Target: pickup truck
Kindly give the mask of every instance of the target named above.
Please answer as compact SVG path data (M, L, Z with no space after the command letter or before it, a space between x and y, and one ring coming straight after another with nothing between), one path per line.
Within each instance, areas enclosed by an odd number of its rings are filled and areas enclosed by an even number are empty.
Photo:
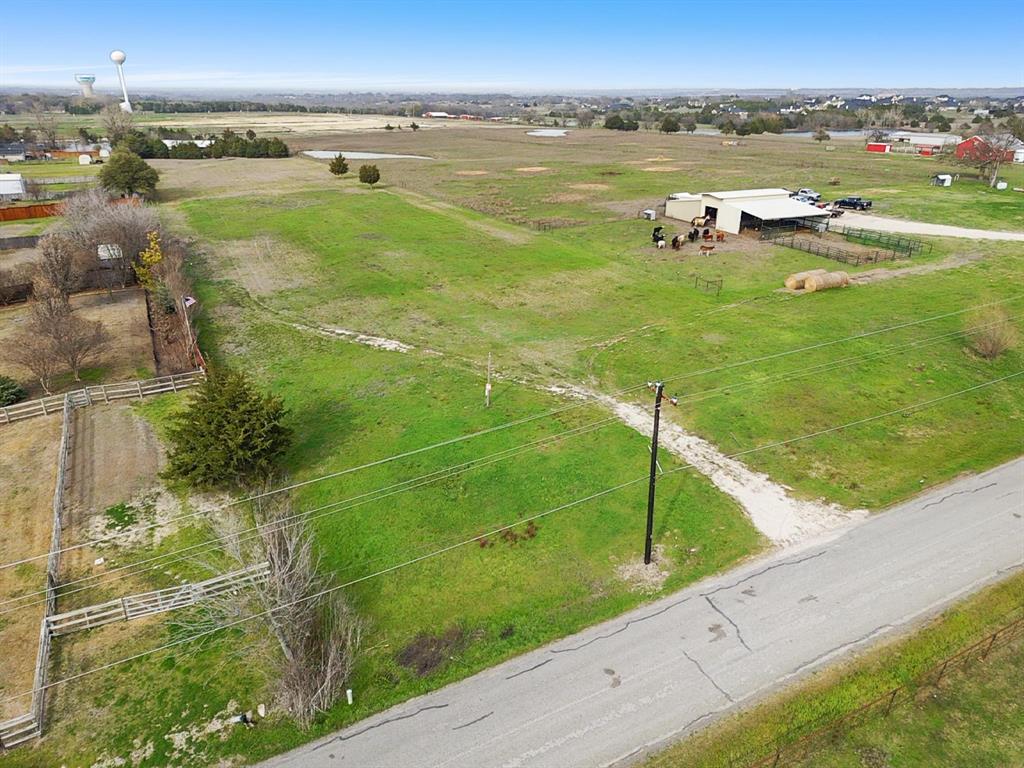
M840 208L845 208L863 211L872 207L872 201L866 200L859 196L849 196L834 201L833 206Z
M820 199L821 195L812 189L808 188L802 188L791 194L790 197L801 198L801 201L808 201L816 204Z

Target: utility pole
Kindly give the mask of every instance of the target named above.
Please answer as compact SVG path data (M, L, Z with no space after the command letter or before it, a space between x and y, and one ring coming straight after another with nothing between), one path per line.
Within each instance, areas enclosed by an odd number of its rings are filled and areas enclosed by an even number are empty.
M653 531L656 481L658 464L657 459L659 426L661 409L665 385L661 382L656 382L652 385L655 393L654 421L652 435L649 486L644 557L644 565L650 565L652 557L652 541Z
M492 354L488 352L487 377L485 388L485 407L490 407L492 383L491 385L492 369Z

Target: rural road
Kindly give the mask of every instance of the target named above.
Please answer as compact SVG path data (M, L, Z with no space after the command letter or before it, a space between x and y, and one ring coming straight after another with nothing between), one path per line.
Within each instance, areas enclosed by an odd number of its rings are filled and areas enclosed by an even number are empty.
M263 768L385 768L594 767L625 762L680 736L762 692L898 629L1024 564L1024 461L1023 457L981 475L961 479L799 549L779 551L585 631L367 719L344 730L262 764Z
M949 225L910 221L847 211L838 224L890 232L909 234L942 236L963 238L1020 241L1024 241L1024 232L998 231L967 228Z

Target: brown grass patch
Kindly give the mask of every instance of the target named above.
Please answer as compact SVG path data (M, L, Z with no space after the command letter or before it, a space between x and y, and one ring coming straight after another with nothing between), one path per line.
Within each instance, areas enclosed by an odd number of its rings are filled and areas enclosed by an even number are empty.
M464 170L460 171L456 171L454 175L463 176L481 176L488 175L489 172L485 170Z
M312 282L311 275L314 260L308 254L300 249L267 236L259 236L249 239L241 240L219 241L209 244L209 259L215 265L218 275L232 280L255 296L265 296L278 291L304 287Z
M400 651L397 658L399 664L413 671L420 677L424 677L440 667L456 653L465 647L467 640L466 632L461 627L453 626L440 635L421 633Z
M681 168L673 166L648 166L640 169L646 172L676 172L681 170Z
M600 191L610 189L610 185L602 183L576 183L567 185L571 189L586 191Z
M528 166L524 167L519 167L515 169L517 172L524 173L540 173L545 172L551 170L550 168L542 166Z

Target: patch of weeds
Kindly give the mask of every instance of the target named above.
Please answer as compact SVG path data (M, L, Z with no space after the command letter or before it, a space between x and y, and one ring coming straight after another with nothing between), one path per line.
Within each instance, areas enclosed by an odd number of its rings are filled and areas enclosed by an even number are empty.
M515 633L515 625L509 624L502 628L499 634L499 638L504 640L512 637Z
M445 661L450 659L465 646L467 638L465 631L461 627L453 626L440 635L435 635L428 633L420 633L404 648L398 653L397 660L399 664L413 671L421 678L440 668Z
M123 502L107 508L104 513L107 519L106 526L107 529L121 529L129 527L135 524L138 520L138 510L132 505Z

